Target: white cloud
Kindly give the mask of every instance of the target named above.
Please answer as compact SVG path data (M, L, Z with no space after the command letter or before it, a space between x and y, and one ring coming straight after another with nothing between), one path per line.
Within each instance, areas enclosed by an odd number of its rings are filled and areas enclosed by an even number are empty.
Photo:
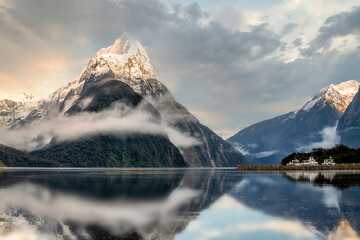
M225 26L232 29L242 31L250 31L252 26L257 25L265 22L261 19L263 13L252 10L248 10L243 8L235 3L224 2L220 2L220 3L216 5L210 13L210 20L219 22Z
M246 144L245 145L238 143L234 142L236 143L232 143L238 151L239 151L244 155L253 155L253 153L255 150L255 149L259 147L258 144L254 143Z
M247 155L251 155L250 151L247 151L244 147L240 146L236 146L235 148L239 151L245 156Z
M296 151L301 152L306 151L304 152L308 152L312 151L313 148L331 148L335 146L336 144L340 143L340 138L337 134L336 130L337 126L337 122L336 125L331 127L326 127L322 130L320 132L322 139L320 142L314 142L307 145L296 148Z
M165 128L169 138L172 143L176 146L180 148L185 148L201 144L196 138L192 137L187 133L183 133L173 128L166 126Z
M267 157L273 155L279 151L276 150L272 150L274 151L266 151L255 153L254 156L256 158L262 158Z
M270 156L275 154L279 151L277 150L270 151L256 152L256 148L258 148L258 145L254 143L252 144L243 145L236 143L234 143L235 148L239 151L244 155L247 156L251 156L255 158L262 158Z
M282 54L282 58L286 61L292 61L298 58L302 58L297 48L289 44L290 43L300 37L306 46L317 36L319 28L324 24L324 22L328 17L343 11L349 11L354 6L358 4L359 2L355 0L345 1L329 1L323 0L315 1L307 0L303 1L292 0L283 2L285 3L272 9L263 15L268 15L267 19L271 28L279 31L281 27L290 22L296 23L296 27L292 31L287 34L282 36L283 41L288 43L286 50L286 52ZM281 14L277 13L281 12Z
M74 116L65 116L61 115L42 120L42 121L23 128L11 129L0 129L0 142L4 144L18 149L30 151L36 149L42 148L46 145L54 138L59 142L68 141L72 141L81 138L100 134L117 135L125 135L144 134L168 136L175 146L180 147L187 147L199 144L199 141L185 133L183 133L163 123L152 120L152 116L148 113L140 110L142 106L132 110L120 103L111 108L98 113L84 112L78 114Z

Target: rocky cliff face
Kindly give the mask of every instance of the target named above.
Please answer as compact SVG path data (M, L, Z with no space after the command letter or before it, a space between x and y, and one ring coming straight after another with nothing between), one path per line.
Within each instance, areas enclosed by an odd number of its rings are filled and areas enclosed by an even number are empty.
M358 93L354 98L352 102L347 109L345 113L340 120L337 129L337 131L341 138L341 144L343 144L353 148L359 148L360 146L360 94Z
M169 90L158 80L146 52L139 42L124 34L111 46L101 49L90 59L88 64L74 81L47 96L19 102L4 100L0 101L0 123L7 128L20 128L32 126L56 118L69 117L86 112L95 112L100 115L102 111L113 109L116 104L121 103L126 105L125 109L136 108L142 112L145 105L145 113L152 116L149 122L165 127L160 132L161 138L172 141L164 148L169 155L162 156L168 160L178 156L177 152L181 152L181 156L185 161L186 165L199 167L204 166L210 167L221 166L235 166L245 163L245 159L239 152L192 116L187 109L175 101ZM61 143L54 137L44 149L36 149L35 156L54 157L54 155L41 154ZM123 87L117 87L118 94L111 89L105 93L102 89L108 81L116 81L123 84ZM124 157L123 152L128 147L124 147L115 154L114 158ZM153 156L159 157L157 149L161 144L146 153L153 152ZM134 137L132 133L127 132L127 139ZM159 135L159 131L153 134L145 134L148 136ZM97 95L96 92L102 92L102 95ZM122 92L118 89L128 89ZM74 145L72 141L68 148ZM179 139L186 139L180 143ZM76 138L77 142L83 139ZM141 139L145 136L141 134ZM104 134L98 134L97 137Z
M321 90L308 102L300 109L280 116L254 124L242 130L227 140L249 155L246 156L249 162L255 164L279 164L282 158L293 152L300 151L308 151L315 147L329 147L337 141L335 133L336 125L357 92L360 86L359 82L351 80L335 86L333 84Z

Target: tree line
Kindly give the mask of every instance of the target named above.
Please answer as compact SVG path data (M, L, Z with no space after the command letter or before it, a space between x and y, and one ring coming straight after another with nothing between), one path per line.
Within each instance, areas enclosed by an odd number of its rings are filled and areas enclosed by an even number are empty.
M284 158L280 164L285 165L295 158L299 160L306 160L310 158L310 156L314 157L317 162L322 163L331 156L337 164L350 163L360 163L360 148L356 149L350 148L344 145L339 144L334 147L329 149L319 148L314 148L311 152L307 153L293 153Z

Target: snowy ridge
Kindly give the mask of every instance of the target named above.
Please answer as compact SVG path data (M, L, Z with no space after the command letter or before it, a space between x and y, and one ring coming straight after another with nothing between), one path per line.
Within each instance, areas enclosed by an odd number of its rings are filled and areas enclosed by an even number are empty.
M308 102L300 109L304 111L308 111L317 105L324 105L328 103L332 104L337 110L339 113L343 114L355 95L358 91L360 87L360 82L353 80L348 80L350 81L343 82L337 85L332 84L320 90L311 101Z
M356 81L352 80L345 82L335 86L333 85L331 89L331 90L327 91L326 95L326 100L334 105L339 112L344 113L358 91L360 87L360 83Z
M134 91L143 96L151 98L157 98L163 96L167 91L163 85L157 80L157 76L150 61L150 59L142 45L138 41L133 39L128 34L124 34L109 47L100 49L89 61L87 65L73 82L69 84L74 86L78 85L81 89L81 85L86 81L96 81L105 77L112 77L124 82L129 85ZM67 92L72 91L69 87Z
M134 90L140 91L136 83L141 79L145 81L151 79L157 79L156 75L149 58L141 44L136 40L131 39L127 34L123 34L120 38L115 41L114 44L106 48L101 49L90 59L88 64L80 74L77 81L81 82L87 79L98 79L102 76L109 75L126 82L127 83L134 86Z
M149 58L145 50L137 40L133 40L129 35L124 34L111 45L111 46L101 49L94 55L76 78L67 85L58 89L54 93L41 97L35 97L30 94L25 94L20 100L0 99L0 126L11 128L17 127L28 124L34 120L40 120L56 109L62 104L65 106L61 113L65 113L77 99L87 81L96 81L105 76L113 77L130 85L139 94L152 97L158 97L165 91L164 86L159 82L152 66ZM154 96L156 91L159 96Z
M44 107L44 103L46 102L46 97L35 97L32 95L24 94L20 101L16 101L8 99L4 99L0 100L0 126L3 126L7 128L12 128L17 127L23 124L29 116L33 116L34 120L36 118L40 119L44 116L41 115L45 115L45 109L38 106Z
M76 80L70 83L65 87L59 89L53 93L40 97L35 97L31 95L28 95L19 101L15 101L7 99L0 100L0 127L10 128L14 128L26 125L31 123L35 121L39 121L44 118L53 111L55 111L58 107L64 101L71 91L77 95L82 88L83 84L78 82L78 78Z
M338 112L342 115L345 111L360 88L360 82L354 80L350 80L341 83L337 85L332 84L322 89L315 95L313 99L309 101L300 109L288 113L288 117L283 120L282 123L295 118L300 111L308 112L315 107L319 107L321 108L325 106L330 103L331 105L335 107Z

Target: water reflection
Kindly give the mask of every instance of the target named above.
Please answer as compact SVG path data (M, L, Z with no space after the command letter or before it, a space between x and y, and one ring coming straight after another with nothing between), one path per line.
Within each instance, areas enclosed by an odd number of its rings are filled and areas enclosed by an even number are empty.
M108 170L0 170L0 239L50 239L185 239L357 239L360 231L360 176L359 172L285 172L280 174L242 173L227 169L193 169L133 170L112 169Z
M282 174L245 174L243 181L231 190L230 195L250 208L258 210L268 215L281 217L286 219L299 221L308 227L306 228L313 232L318 239L344 239L346 234L352 235L350 239L358 239L360 228L359 222L360 218L360 203L359 172L286 172ZM340 238L335 238L339 236L344 236Z
M300 221L289 220L279 217L273 217L252 209L242 204L234 198L226 194L208 209L201 212L198 218L189 224L185 231L175 237L176 240L187 239L257 239L277 240L282 239L304 239L308 240L316 238L315 234L309 230Z
M360 186L360 172L355 170L356 171L297 171L293 171L283 172L283 175L289 179L298 182L312 182L314 185L321 186L331 185L339 189L344 189L348 188L352 186Z
M0 171L1 189L0 206L3 210L1 214L1 227L2 237L6 239L20 239L23 235L26 240L31 236L35 239L172 239L175 234L183 229L202 209L206 208L222 194L231 188L228 171L200 170L148 170L141 171L135 170L71 171L52 171L29 170L25 171Z

